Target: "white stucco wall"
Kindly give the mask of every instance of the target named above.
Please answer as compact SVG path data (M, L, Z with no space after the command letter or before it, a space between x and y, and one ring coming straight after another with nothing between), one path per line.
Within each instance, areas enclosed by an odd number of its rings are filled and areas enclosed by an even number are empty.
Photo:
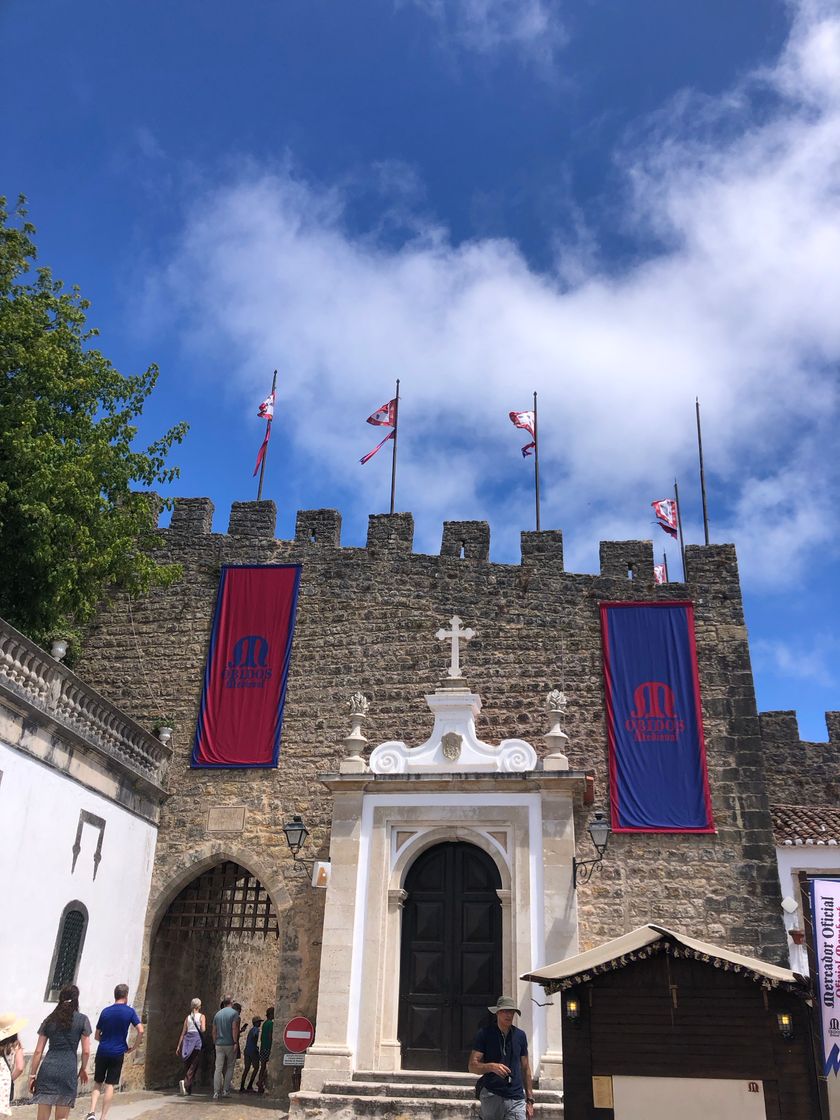
M823 872L832 877L840 876L840 845L786 845L776 847L777 862L782 898L790 897L799 902L798 872L819 873ZM804 976L809 975L808 958L805 946L796 946L791 939L789 949L790 968ZM798 910L792 915L785 914L784 923L786 929L803 929L802 911Z
M0 923L0 1009L24 1016L29 1021L21 1036L27 1053L34 1049L39 1024L55 1004L44 1001L60 920L65 906L74 899L83 902L89 917L77 979L81 1010L88 1015L94 1028L99 1011L113 1001L113 987L123 981L130 986L130 1003L139 980L143 930L156 838L156 827L101 795L0 741L0 819L3 839L0 845L0 881L4 886L3 919ZM99 830L83 827L79 857L72 872L73 848L82 809L105 820L101 861L94 881L94 855Z

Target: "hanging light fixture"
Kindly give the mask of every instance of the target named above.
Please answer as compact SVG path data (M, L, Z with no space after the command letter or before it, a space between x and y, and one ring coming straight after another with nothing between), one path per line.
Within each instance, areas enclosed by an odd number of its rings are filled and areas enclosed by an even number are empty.
M574 1023L578 1021L580 1014L580 1002L578 996L565 996L564 1003L565 1014L568 1021Z
M611 833L611 828L609 823L602 812L596 811L587 829L597 854L595 859L583 861L579 861L573 856L573 888L577 888L578 881L588 882L595 870L601 866Z
M300 815L293 815L289 821L283 826L283 831L290 851L295 861L302 862L311 862L298 859L298 854L309 835L309 831Z

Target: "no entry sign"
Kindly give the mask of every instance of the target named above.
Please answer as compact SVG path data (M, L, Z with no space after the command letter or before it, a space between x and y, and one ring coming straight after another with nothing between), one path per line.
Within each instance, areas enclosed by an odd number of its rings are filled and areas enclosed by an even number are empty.
M300 1053L308 1049L314 1039L314 1027L310 1020L303 1016L297 1016L290 1020L286 1025L283 1032L283 1038L284 1044L288 1050L294 1053Z

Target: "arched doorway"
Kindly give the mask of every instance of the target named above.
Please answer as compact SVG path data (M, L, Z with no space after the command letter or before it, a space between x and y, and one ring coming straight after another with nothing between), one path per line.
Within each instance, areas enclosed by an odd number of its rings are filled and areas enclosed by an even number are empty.
M192 997L200 998L207 1018L208 1038L212 1019L222 997L228 994L242 1004L243 1025L255 1014L264 1017L266 1008L275 1002L280 944L277 914L262 883L242 866L229 860L212 866L186 886L170 904L155 935L151 955L146 1004L149 1025L146 1061L146 1084L152 1088L176 1084L182 1067L174 1051ZM198 1084L210 1083L209 1053L206 1053Z
M472 1038L478 1024L500 992L502 977L501 905L497 892L502 885L499 871L490 856L472 844L456 842L436 845L420 855L406 874L401 947L399 1031L403 1069L465 1070Z

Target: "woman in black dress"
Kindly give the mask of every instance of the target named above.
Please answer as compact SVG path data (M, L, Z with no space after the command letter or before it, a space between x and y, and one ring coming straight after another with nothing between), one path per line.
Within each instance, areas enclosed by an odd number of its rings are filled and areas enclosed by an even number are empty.
M39 1027L37 1044L30 1067L30 1090L38 1107L37 1120L49 1120L51 1110L54 1106L56 1120L65 1120L75 1103L77 1092L77 1081L84 1085L88 1080L87 1068L89 1060L91 1027L88 1017L79 1012L79 990L74 984L61 989L57 1006ZM77 1052L80 1039L82 1044L81 1051L81 1064L77 1073ZM50 1045L45 1057L44 1051L48 1041Z

